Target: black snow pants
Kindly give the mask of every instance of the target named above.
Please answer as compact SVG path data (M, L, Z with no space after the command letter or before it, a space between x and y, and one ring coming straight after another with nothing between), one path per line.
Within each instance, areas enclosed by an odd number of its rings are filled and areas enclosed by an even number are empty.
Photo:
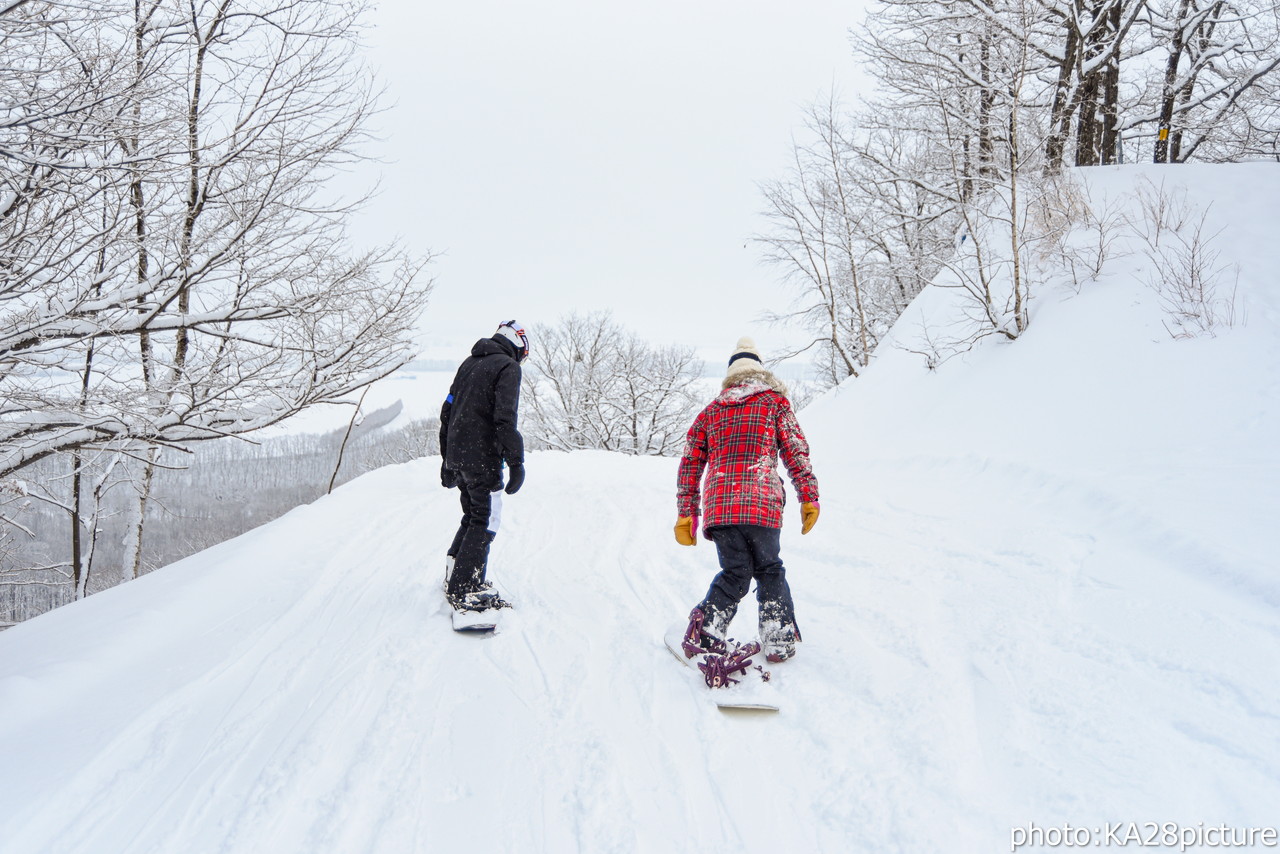
M485 581L489 549L499 527L501 515L502 493L492 491L493 479L491 475L477 473L457 472L457 482L463 514L459 528L448 551L455 561L448 583L447 591L450 596L458 596L477 591Z
M698 606L706 616L705 629L723 640L741 601L749 591L751 580L755 579L759 614L760 642L800 639L795 619L794 606L780 554L780 529L753 525L729 525L710 528L707 533L716 546L721 570L714 579L702 603Z

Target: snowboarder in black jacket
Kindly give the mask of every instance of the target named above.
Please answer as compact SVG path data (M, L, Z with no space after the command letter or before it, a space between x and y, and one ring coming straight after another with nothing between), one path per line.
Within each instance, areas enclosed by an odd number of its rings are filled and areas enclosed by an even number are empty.
M488 552L500 524L504 465L508 470L504 492L512 495L520 489L525 477L523 440L517 426L522 361L528 356L529 346L526 331L515 321L502 322L493 337L479 340L458 370L440 414L441 482L445 488L459 487L463 518L447 554L446 594L452 606L475 611L509 606L486 579Z

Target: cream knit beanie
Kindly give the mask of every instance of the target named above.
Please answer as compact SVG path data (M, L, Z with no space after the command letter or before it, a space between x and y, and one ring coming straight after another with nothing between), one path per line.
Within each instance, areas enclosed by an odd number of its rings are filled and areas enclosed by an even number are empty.
M764 369L761 358L752 337L742 337L738 341L733 354L729 361L726 377L731 377L744 371Z

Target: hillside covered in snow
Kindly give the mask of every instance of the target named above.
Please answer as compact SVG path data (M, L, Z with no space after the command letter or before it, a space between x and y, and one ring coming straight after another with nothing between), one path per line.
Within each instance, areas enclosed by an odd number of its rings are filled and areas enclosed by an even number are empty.
M1275 826L1280 795L1280 538L1273 518L1280 503L1280 241L1280 165L1089 169L1090 203L1129 206L1140 180L1185 189L1230 271L1235 323L1192 338L1175 337L1147 257L1120 244L1096 280L1034 292L1030 327L1016 342L989 337L927 369L922 343L963 315L944 275L910 307L868 371L801 411L822 493L822 520L802 539L793 500L782 547L805 641L796 659L772 668L782 709L777 715L728 716L663 648L662 632L697 603L716 570L714 547L681 548L673 542L675 460L591 452L531 454L526 487L508 501L491 574L516 605L494 638L454 635L439 591L445 552L458 518L456 494L439 487L437 458L381 469L236 540L0 633L0 853L219 852L980 852L1008 850L1014 827L1160 822ZM755 612L745 606L733 628L747 633Z

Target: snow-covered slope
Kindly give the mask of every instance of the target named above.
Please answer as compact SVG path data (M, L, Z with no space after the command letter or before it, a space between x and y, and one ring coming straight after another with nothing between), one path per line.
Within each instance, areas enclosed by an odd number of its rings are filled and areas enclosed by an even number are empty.
M439 600L443 553L458 515L455 495L438 487L436 459L380 470L245 537L0 634L0 853L101 852L753 851L978 852L1009 850L1012 827L1148 822L1274 826L1280 790L1280 585L1276 571L1280 417L1280 295L1274 287L1280 167L1168 170L1212 207L1239 262L1248 323L1207 340L1171 341L1133 258L1079 293L1042 293L1028 334L1011 346L990 341L928 373L911 354L886 347L868 374L802 412L822 489L823 519L802 539L793 513L782 542L805 640L797 660L773 668L785 708L777 716L727 717L662 647L661 632L700 598L716 567L713 547L678 548L671 536L675 461L593 453L532 455L526 489L510 500L493 559L497 581L518 605L495 638L454 636ZM1095 192L1119 191L1134 170L1095 170Z

